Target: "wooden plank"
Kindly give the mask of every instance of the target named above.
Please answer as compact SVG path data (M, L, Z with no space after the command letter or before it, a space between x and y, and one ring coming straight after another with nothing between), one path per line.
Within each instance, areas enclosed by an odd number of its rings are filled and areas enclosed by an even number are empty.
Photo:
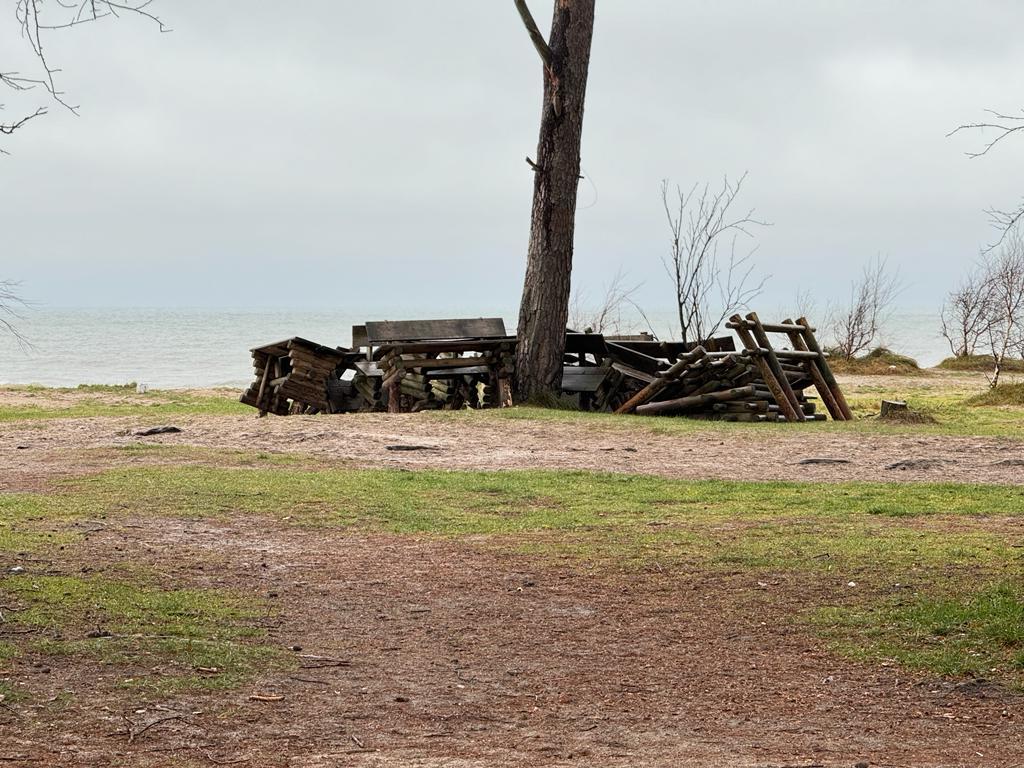
M452 341L435 341L407 342L384 344L374 351L373 357L378 360L390 354L439 354L443 353L513 351L517 343L517 338L508 336L491 339L476 339Z
M369 344L376 345L390 342L464 339L481 338L498 338L507 336L503 320L499 318L467 318L457 319L386 321L374 321L366 323L367 340Z
M606 342L607 354L615 361L654 375L667 366L661 359L630 349L622 345L611 342Z
M353 350L364 348L370 345L367 334L367 330L365 325L353 325L351 333L352 337L351 346Z
M564 392L587 393L595 393L605 381L611 369L610 367L601 367L589 366L585 367L573 366L565 366L563 370L561 388Z
M362 360L354 362L355 367L359 372L368 377L381 377L383 374L377 362Z
M588 354L593 355L597 358L605 357L607 353L605 339L601 334L595 333L588 334L582 333L567 332L566 339L565 354L571 354L582 355Z

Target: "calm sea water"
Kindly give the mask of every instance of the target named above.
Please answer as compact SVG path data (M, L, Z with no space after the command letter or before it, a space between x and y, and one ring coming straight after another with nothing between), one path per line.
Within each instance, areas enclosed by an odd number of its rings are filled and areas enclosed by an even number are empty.
M479 316L480 312L456 312L426 308L371 314L341 311L165 309L32 309L17 324L32 346L24 349L9 335L0 332L0 384L38 384L50 386L74 386L81 383L119 384L135 381L161 388L245 386L251 379L250 347L299 335L322 344L347 346L351 340L351 326L368 320L452 316ZM933 365L948 354L940 335L937 315L925 312L895 313L880 341L899 352L915 358L924 365ZM661 337L670 338L671 316L654 314L650 317ZM515 326L515 311L510 308L502 313L510 330Z

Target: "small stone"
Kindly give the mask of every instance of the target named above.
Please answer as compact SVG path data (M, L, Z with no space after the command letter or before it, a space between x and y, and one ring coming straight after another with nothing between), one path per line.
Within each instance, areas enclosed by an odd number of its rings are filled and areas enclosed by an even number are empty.
M298 645L291 645L288 649L294 652L299 652L303 650L302 646Z
M393 700L400 703L404 703L409 702L410 698L403 696L396 696Z

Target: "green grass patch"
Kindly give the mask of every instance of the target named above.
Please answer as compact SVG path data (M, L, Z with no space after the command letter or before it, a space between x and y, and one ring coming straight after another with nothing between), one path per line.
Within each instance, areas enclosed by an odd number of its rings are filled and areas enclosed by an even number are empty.
M1024 383L1015 383L1013 384L1002 384L985 392L968 399L965 404L973 407L986 406L1024 406Z
M223 395L171 390L151 390L144 394L136 394L133 385L131 389L96 385L82 386L74 389L58 390L24 387L13 390L41 398L39 404L0 404L0 422L63 418L83 418L137 416L159 419L190 415L217 415L251 413L252 409L242 404L227 391ZM73 393L68 397L46 397L51 393ZM116 399L111 399L110 395L116 395Z
M6 661L19 655L20 653L17 647L12 643L0 640L0 662Z
M1024 590L1020 581L1002 580L975 588L896 598L875 605L825 609L818 612L815 620L839 650L854 657L869 660L894 660L905 666L946 675L1008 680L1019 686L1024 682Z
M32 494L20 494L0 493L0 554L30 553L48 546L64 544L76 537L67 530L61 530L68 522L78 516L72 511L68 514L54 515L54 499Z
M994 366L992 357L988 355L971 355L959 357L950 357L941 361L936 367L944 370L959 371L982 372L991 371ZM1003 361L1003 372L1024 373L1024 360L1009 358Z
M1024 567L1017 519L1024 514L1024 487L995 485L690 481L606 473L540 471L484 472L313 469L284 465L214 467L179 463L114 470L61 483L48 495L0 494L0 517L16 536L73 534L81 520L104 520L112 528L120 520L159 517L212 518L257 514L278 525L295 525L422 536L483 537L481 545L592 564L604 570L690 569L755 575L788 572L833 584L864 583L865 602L819 614L819 627L850 653L898 658L896 641L908 643L907 663L943 673L993 666L1012 678L1015 649L1000 639L1013 624L1019 593L991 598L986 583L1013 583ZM0 593L8 592L30 608L14 617L20 623L61 631L61 639L36 643L36 651L92 655L127 666L131 678L153 687L234 685L246 671L274 661L253 622L260 610L226 593L194 590L162 591L130 571L117 579L12 576L0 582ZM928 592L901 591L898 603L885 590L895 583L930 586ZM98 627L113 632L114 638L85 638L84 632ZM942 634L939 620L969 629ZM979 643L991 645L990 657L973 657ZM223 670L210 678L195 672L201 666ZM927 624L933 628L914 635L907 627Z
M181 466L123 468L64 483L62 492L46 496L0 495L31 535L34 520L100 519L119 516L226 517L237 515L265 515L288 524L355 528L395 533L449 536L470 535L564 537L558 546L602 549L611 560L670 556L751 567L836 568L870 559L894 564L960 562L975 558L987 563L1009 555L1011 544L985 532L984 517L993 514L1008 516L1024 514L1024 487L945 484L819 484L776 482L681 481L649 476L555 471L480 472L373 470L310 470L271 466L256 468ZM939 535L945 520L953 516L965 520L956 534Z
M265 607L250 598L218 590L167 590L154 585L96 577L21 575L0 579L0 595L18 602L22 608L15 616L18 626L42 629L45 639L24 639L32 651L51 655L87 655L104 662L125 665L133 672L124 682L163 692L187 689L217 689L235 686L251 674L274 663L278 652L260 643L267 637L255 622L267 612Z
M17 690L6 681L0 679L0 703L9 705L20 702L27 698L26 694L22 691Z

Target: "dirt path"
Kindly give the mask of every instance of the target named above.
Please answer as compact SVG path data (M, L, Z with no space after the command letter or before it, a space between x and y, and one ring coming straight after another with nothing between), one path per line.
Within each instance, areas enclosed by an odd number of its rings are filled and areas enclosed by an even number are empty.
M670 477L821 481L933 481L1024 484L1024 442L1005 438L959 437L929 434L873 434L807 429L789 433L783 429L707 430L667 435L597 423L507 419L471 413L454 417L426 413L397 415L371 414L257 419L253 416L188 416L174 421L185 430L180 434L143 438L130 435L143 424L138 418L101 418L11 422L0 426L0 491L29 487L48 477L98 470L122 460L148 460L136 454L128 458L82 451L130 445L149 444L305 454L362 467L375 467L500 470L529 468L576 469L664 475ZM842 459L845 463L801 464L807 459ZM389 450L389 446L420 446L429 450ZM903 468L889 468L899 462L911 462Z
M282 647L344 661L345 665L275 671L227 694L176 697L155 703L140 692L116 687L119 673L79 660L47 660L53 668L44 677L28 658L10 662L15 676L67 698L58 718L0 710L1 756L22 755L20 764L56 766L166 766L231 764L288 768L339 768L350 766L854 766L1006 766L1024 761L1024 737L1018 696L981 684L954 686L886 667L868 667L835 659L796 620L795 605L827 602L838 586L774 574L596 574L577 561L539 563L496 550L484 539L456 542L267 527L266 519L238 519L229 522L132 520L94 534L80 554L102 572L130 548L137 563L160 573L170 586L227 586L270 598L277 610L271 636ZM174 716L128 744L124 716L141 725ZM253 692L284 697L271 703L250 701Z

